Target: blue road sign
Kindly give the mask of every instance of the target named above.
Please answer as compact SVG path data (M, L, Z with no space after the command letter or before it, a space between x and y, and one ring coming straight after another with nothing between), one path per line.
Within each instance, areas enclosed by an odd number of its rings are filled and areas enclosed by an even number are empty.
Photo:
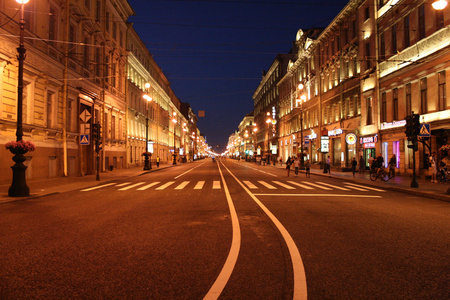
M430 124L420 124L420 131L418 137L430 137L431 133Z
M91 144L89 142L89 135L80 135L80 145L87 145Z

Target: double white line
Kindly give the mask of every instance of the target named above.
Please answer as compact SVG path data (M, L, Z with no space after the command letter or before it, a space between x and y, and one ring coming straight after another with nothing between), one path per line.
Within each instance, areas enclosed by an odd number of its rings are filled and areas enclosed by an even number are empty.
M294 241L287 230L281 223L262 203L242 182L238 180L236 176L224 165L223 166L239 184L261 208L277 227L284 239L287 245L290 254L293 267L294 289L293 299L307 299L307 290L305 270L299 251ZM219 164L218 166L231 215L233 233L232 244L226 261L223 268L215 282L207 294L204 298L205 300L218 299L229 279L232 273L238 257L241 243L241 236L239 223L236 211L229 191Z

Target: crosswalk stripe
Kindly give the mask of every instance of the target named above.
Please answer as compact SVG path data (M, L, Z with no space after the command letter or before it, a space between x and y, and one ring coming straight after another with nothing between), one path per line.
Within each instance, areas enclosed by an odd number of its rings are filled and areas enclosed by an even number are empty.
M198 181L194 188L195 189L202 189L204 185L205 181Z
M290 186L278 181L272 181L272 182L281 186L287 189L295 189L294 187Z
M82 191L89 191L93 190L98 189L112 185L116 184L114 183L110 183L102 185L89 188L81 190Z
M220 189L221 188L220 181L213 181L213 189Z
M252 183L249 181L243 181L243 183L247 185L250 189L257 189L257 186L256 186Z
M360 188L366 189L382 192L386 192L386 190L379 189L371 187L366 186L362 186L351 183L345 182L344 183L353 187L353 186L358 187L362 187Z
M352 188L359 191L368 191L368 189L364 188L366 187L360 186L353 186L352 184Z
M325 190L331 190L331 188L326 187L322 186L309 182L303 181L303 183L310 185L314 187L319 188Z
M160 183L161 182L153 182L153 183L146 185L137 189L138 190L145 190Z
M121 187L129 184L132 182L124 182L126 183L118 184L115 186Z
M155 189L158 190L163 190L174 183L176 181L170 181L165 184Z
M119 191L123 191L128 190L137 186L144 184L146 182L141 182L139 183L138 183L124 187L124 188L119 189Z
M341 190L347 191L351 190L350 189L342 187L337 186L322 182L316 182L326 186Z
M288 181L288 183L299 186L306 189L315 189L309 186L304 185L293 181Z
M258 181L259 183L270 189L277 189L277 188L264 181Z
M188 185L190 181L185 181L183 182L174 189L179 190L180 190L184 188L185 186L186 188L187 183Z

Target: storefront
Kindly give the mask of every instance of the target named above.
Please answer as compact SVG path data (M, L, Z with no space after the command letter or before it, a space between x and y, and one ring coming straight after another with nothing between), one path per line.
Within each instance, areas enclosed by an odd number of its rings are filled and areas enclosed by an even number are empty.
M376 135L372 136L360 137L360 143L362 150L362 154L365 160L366 164L366 166L370 167L369 162L369 161L371 157L375 159L376 157L376 147L378 140L378 135Z
M357 138L355 134L353 133L348 133L345 138L346 148L346 159L347 157L345 164L346 167L351 167L351 162L353 158L355 158L358 162L359 158L357 155L357 150L356 146Z
M332 164L336 167L341 167L345 160L341 145L342 145L341 136L343 132L343 130L339 128L329 131L328 130L328 135L332 141L332 160Z

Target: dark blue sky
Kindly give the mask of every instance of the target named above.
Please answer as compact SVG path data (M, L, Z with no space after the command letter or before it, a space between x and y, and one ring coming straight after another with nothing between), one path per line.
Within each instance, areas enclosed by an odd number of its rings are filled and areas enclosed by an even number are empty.
M128 21L134 22L134 27L171 83L172 88L179 99L184 102L188 102L196 113L200 110L205 110L206 116L199 119L198 125L201 132L205 135L210 146L220 145L221 151L225 150L229 135L237 130L239 123L245 115L253 110L252 96L261 79L262 71L269 68L277 53L288 53L299 29L307 29L313 27L326 27L348 2L340 0L336 2L329 0L286 1L264 0L247 1L231 0L166 0L162 1L152 0L128 0L137 14Z

